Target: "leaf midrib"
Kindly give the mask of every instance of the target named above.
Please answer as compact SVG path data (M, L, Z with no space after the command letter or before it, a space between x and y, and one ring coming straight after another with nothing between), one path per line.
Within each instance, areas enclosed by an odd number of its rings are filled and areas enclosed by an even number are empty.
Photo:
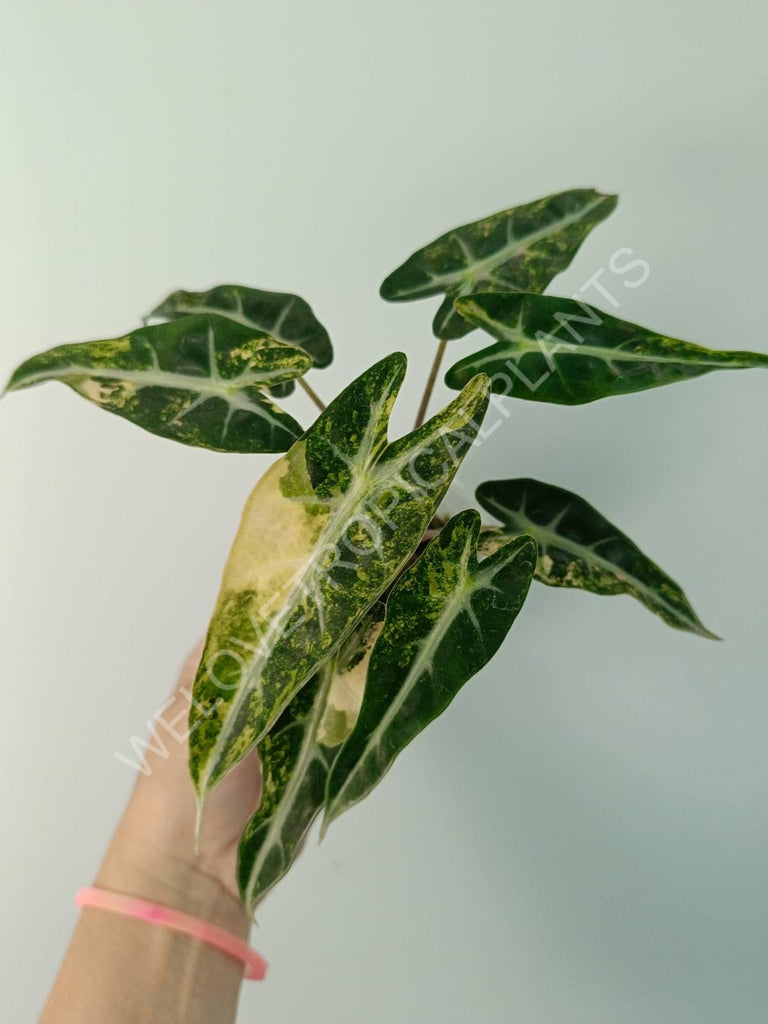
M297 296L290 296L284 304L272 326L268 328L254 319L247 316L242 312L242 297L237 294L237 299L241 309L236 311L212 305L208 306L188 304L179 304L174 311L186 315L213 314L227 318L243 326L265 333L286 344L290 344L302 350L296 341L289 340L280 334L281 329L289 311L295 303Z
M667 608L676 620L685 622L677 608L669 603L634 575L599 555L592 550L560 534L555 533L529 519L523 512L515 511L515 515L525 524L520 533L526 533L542 539L543 547L547 547L548 542L554 547L569 551L579 556L587 563L592 562L618 576L628 583L633 584L654 603ZM494 499L486 499L487 504L494 506L499 512L509 512ZM611 539L607 537L601 540Z
M304 728L301 751L293 767L289 782L279 802L274 815L266 824L266 836L249 872L249 879L246 891L246 903L251 904L252 892L269 852L275 845L275 841L267 842L272 833L276 833L278 844L282 839L282 828L290 812L293 797L298 793L305 779L306 770L314 761L322 758L316 739L317 728L324 712L327 696L333 677L332 663L330 661L323 671L323 683L316 696L311 714L302 723L295 723L295 726Z
M577 355L591 356L606 363L621 362L676 364L689 364L722 368L756 368L768 364L768 356L757 352L746 359L728 361L729 352L720 355L704 350L708 358L701 358L696 354L663 354L653 355L604 346L586 345L576 341L558 337L554 331L546 335L564 346L561 351L546 353L542 348L541 344L525 335L510 335L509 328L495 320L484 317L480 326L498 329L497 344L507 345L511 347L510 357L517 360L531 353L538 353L543 359L555 361L559 358ZM473 367L481 367L498 359L499 353L484 355L480 352L476 357L469 356L466 360ZM650 335L654 337L666 337L659 335ZM742 354L734 351L737 356Z
M375 728L370 734L352 769L348 772L344 783L334 798L333 804L337 805L367 757L379 744L382 737L425 671L429 673L433 656L451 625L461 612L471 601L471 597L477 590L484 589L488 577L492 578L499 567L495 565L492 570L483 572L481 565L471 575L467 570L467 562L472 549L468 543L462 553L463 579L445 605L432 628L422 642L420 649L396 696Z
M229 400L246 387L268 387L285 379L285 368L263 372L257 375L247 371L233 378L223 378L209 375L199 376L155 369L145 370L136 370L88 367L77 364L69 364L57 370L40 371L21 378L19 384L32 385L49 380L65 379L70 376L80 378L114 380L139 383L146 387L154 386L168 389L206 393Z

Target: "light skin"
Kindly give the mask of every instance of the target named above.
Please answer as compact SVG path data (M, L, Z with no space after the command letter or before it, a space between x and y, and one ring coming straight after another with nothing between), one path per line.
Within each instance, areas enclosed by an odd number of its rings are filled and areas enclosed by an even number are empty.
M262 781L255 753L242 761L207 799L198 855L194 843L196 804L187 766L188 745L182 737L190 693L201 650L198 646L184 665L174 694L162 716L175 733L160 724L156 731L168 755L147 751L146 762L151 773L140 775L93 885L158 903L210 922L246 940L250 923L239 901L235 876L237 843L245 823L258 805ZM101 909L84 908L39 1024L231 1024L235 1018L243 968L237 961L199 940Z

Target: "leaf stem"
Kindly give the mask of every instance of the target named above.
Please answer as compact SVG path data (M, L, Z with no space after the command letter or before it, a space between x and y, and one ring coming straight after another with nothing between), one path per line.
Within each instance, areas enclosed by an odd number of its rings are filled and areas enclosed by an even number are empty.
M318 395L306 381L303 377L299 377L298 382L299 384L321 412L322 412L326 409L326 405Z
M445 351L447 343L447 339L441 339L433 362L422 399L419 408L414 426L414 430L421 426L425 420L428 407L434 388L439 370Z

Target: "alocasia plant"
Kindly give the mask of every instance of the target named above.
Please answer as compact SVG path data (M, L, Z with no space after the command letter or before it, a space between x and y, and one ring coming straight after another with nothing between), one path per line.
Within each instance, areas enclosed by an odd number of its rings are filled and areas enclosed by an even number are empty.
M603 594L630 594L670 626L704 637L716 638L700 621L680 586L586 500L559 487L529 479L493 480L479 485L476 500L491 519L470 508L446 521L440 506L463 460L484 437L482 425L492 394L571 406L664 385L721 369L766 367L768 354L707 349L624 321L576 299L543 294L557 274L568 267L584 239L615 207L617 197L577 188L454 229L413 254L381 285L381 296L394 302L444 294L433 325L438 348L412 433L390 441L388 421L406 370L406 357L397 351L376 362L325 407L304 376L332 362L330 335L304 300L292 294L224 284L201 292L174 290L137 328L120 338L60 345L24 362L11 377L7 391L57 379L97 405L165 438L221 452L282 453L253 488L229 556L196 679L190 714L190 771L201 814L207 794L250 750L258 749L264 782L261 806L243 829L237 877L244 904L251 911L289 869L313 821L323 813L323 829L377 786L399 753L497 652L524 603L531 581ZM427 408L447 345L476 329L489 333L494 343L465 353L445 374L446 384L461 393L428 420ZM288 398L297 382L316 403L320 416L305 430L276 400Z

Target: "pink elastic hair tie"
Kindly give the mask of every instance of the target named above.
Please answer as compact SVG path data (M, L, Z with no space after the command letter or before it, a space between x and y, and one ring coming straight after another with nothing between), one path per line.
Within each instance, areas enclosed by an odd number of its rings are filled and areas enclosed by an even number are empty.
M194 937L244 963L244 977L251 980L262 980L265 976L268 965L266 960L244 942L228 932L202 920L173 909L141 899L96 888L81 888L74 899L77 906L95 908L114 912Z

